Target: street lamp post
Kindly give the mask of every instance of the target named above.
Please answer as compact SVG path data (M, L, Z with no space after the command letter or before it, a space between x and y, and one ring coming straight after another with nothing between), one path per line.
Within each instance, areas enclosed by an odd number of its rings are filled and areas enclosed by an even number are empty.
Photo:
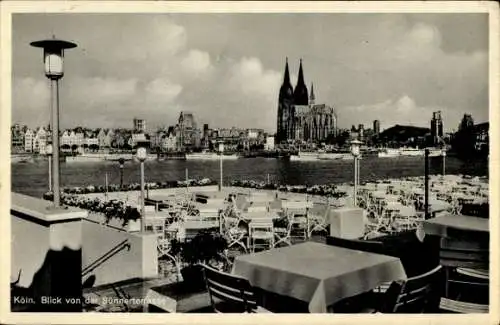
M46 153L48 157L48 169L49 192L52 192L52 174L51 165L52 165L51 161L53 152L51 144L47 144L46 149Z
M446 166L446 150L443 148L441 153L442 157L442 173L443 177L445 176Z
M424 160L425 158L424 167L424 208L425 214L424 212L425 219L429 219L429 149L427 148L425 149Z
M140 193L141 215L142 219L141 226L141 230L144 234L145 230L146 217L145 208L144 183L144 162L146 158L147 155L146 148L140 146L137 150L137 157L140 162L141 179L140 182L140 189L141 195Z
M119 158L118 163L119 161L120 169L120 190L124 189L123 188L123 176L124 162L125 162L124 158Z
M359 180L358 177L359 170L358 163L359 165L358 159L360 152L360 146L362 142L358 140L355 140L351 141L351 152L354 158L354 205L356 208L357 204L357 189Z
M219 187L219 191L222 191L223 181L223 159L224 143L220 142L219 145L218 150L219 148L220 162L220 178Z
M52 157L53 199L54 207L60 207L60 186L59 149L60 151L59 142L59 85L58 81L64 76L63 66L64 50L76 47L77 45L71 42L60 40L54 38L52 39L31 42L31 46L42 48L44 49L44 57L45 75L51 82L51 110L52 138L53 152Z

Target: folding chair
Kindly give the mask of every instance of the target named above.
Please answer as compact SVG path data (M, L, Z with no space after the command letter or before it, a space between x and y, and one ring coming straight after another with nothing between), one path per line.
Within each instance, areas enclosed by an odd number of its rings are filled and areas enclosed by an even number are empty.
M249 223L249 227L248 246L250 250L254 253L256 248L270 249L274 247L274 230L272 221L270 222L257 221L253 221Z
M248 235L248 230L243 226L244 222L237 213L236 215L232 210L226 210L226 212L222 212L220 218L222 233L226 239L228 243L228 249L234 246L237 246L243 249L245 255L248 251L247 247L245 243L245 239Z
M308 214L309 210L313 205L313 202L309 201L283 201L282 205L285 212L291 222L292 226L291 231L291 237L297 239L303 240L307 240L308 236L309 224Z
M318 232L322 231L328 233L328 218L330 210L328 203L321 203L315 202L309 212L308 217L309 222L308 229L308 237L310 238L314 232Z
M434 312L438 309L439 303L439 283L441 276L442 266L437 267L425 273L408 279L403 281L398 281L392 282L384 295L384 301L379 311L383 313L415 313Z
M273 221L274 231L275 240L274 247L278 247L279 244L284 243L290 246L292 245L291 238L291 233L292 223L290 219L287 215L283 214L282 214L281 218L278 219Z
M489 275L487 270L483 270L463 268L459 267L451 271L451 274L448 274L447 285L448 290L447 297L442 297L440 301L440 309L447 312L468 314L471 313L488 313L489 309Z
M203 265L205 279L210 298L211 304L216 313L268 313L269 311L257 305L254 291L248 280L240 277L216 270L206 265Z

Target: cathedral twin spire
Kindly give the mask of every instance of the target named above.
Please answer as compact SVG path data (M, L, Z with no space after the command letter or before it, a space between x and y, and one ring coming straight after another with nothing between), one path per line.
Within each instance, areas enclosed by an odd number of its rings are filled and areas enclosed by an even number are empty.
M288 65L288 58L286 58L286 62L284 78L283 83L280 89L280 91L279 98L280 102L285 99L291 101L293 100L293 88L290 81L290 77Z
M302 59L300 59L300 63L297 84L294 90L291 84L288 63L288 58L286 58L285 72L284 77L283 84L280 90L280 98L284 98L293 99L294 105L309 105L309 100L308 91L304 80L304 76L302 64ZM315 94L311 93L311 99L315 100L313 99L314 95Z

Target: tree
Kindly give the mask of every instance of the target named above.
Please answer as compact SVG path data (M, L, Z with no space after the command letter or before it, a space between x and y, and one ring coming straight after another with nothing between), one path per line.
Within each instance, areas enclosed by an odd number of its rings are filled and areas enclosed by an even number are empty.
M471 115L465 113L459 125L459 130L455 134L451 143L452 149L456 152L459 157L468 158L474 157L476 154L475 144L476 142L476 136L474 128L474 122Z
M96 151L100 148L99 147L97 144L91 144L89 147L89 149L95 152Z
M347 142L350 137L350 133L348 130L344 130L335 137L333 139L333 143L340 147L341 147L345 146Z
M78 145L74 144L71 146L72 153L73 152L74 152L78 149Z
M456 133L453 139L452 144L452 149L456 152L458 156L463 157L471 157L475 155L475 135L473 131L473 127L468 127L460 130Z

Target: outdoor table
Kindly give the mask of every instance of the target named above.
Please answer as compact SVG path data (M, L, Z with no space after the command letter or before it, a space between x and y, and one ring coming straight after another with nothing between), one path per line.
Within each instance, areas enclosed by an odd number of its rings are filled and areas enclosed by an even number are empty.
M356 239L362 237L364 233L365 226L363 209L355 207L345 207L341 208L330 209L328 212L328 219L327 221L330 226L330 235L343 238L350 239Z
M374 183L368 183L364 185L364 186L367 190L374 191L377 189L377 185Z
M248 196L248 201L254 203L268 203L275 200L275 197L267 195L256 195L258 196L253 195L249 197Z
M389 202L398 202L400 197L399 195L387 194L386 194L384 198L384 201Z
M448 210L446 209L450 208L450 204L444 201L436 199L432 198L434 199L429 200L430 212L438 212Z
M388 187L391 184L389 183L377 183L377 189L380 190L386 191Z
M377 191L372 192L372 197L376 198L377 199L385 199L385 198L387 195L385 191L381 191L377 190Z
M424 190L420 188L415 188L411 190L414 195L418 195L421 196L425 195Z
M455 215L447 215L425 220L422 224L423 229L426 235L433 235L443 237L448 237L448 230L451 228L462 230L466 230L477 232L481 232L489 234L489 219L469 216Z
M192 205L197 209L220 209L224 208L225 204L224 202L213 202L205 203L195 202L191 202Z
M241 219L251 222L254 221L268 221L272 222L272 220L280 218L279 214L276 212L262 212L258 211L260 212L243 212L241 216Z
M399 211L405 206L401 204L401 203L393 201L388 201L390 202L387 202L384 208L387 211Z
M366 292L385 282L407 279L407 277L401 262L398 258L384 255L370 253L322 244L314 242L306 242L300 244L237 257L233 265L232 273L248 279L253 286L267 292L293 298L307 303L309 312L314 313L326 313L329 307L340 300Z
M447 267L462 267L487 269L489 264L489 219L457 215L447 215L424 221L421 225L425 236L430 235L439 240L440 258L440 264ZM446 268L447 273L449 268Z
M251 202L245 209L245 211L251 212L256 211L267 211L269 206L270 202L266 201L263 201L259 202Z
M200 215L208 214L213 215L218 215L218 213L225 207L217 206L203 206L201 207L197 207L197 211L198 210Z
M487 197L477 197L473 200L472 204L489 204L489 198Z
M185 240L186 238L190 238L194 236L199 232L203 230L218 228L220 224L216 224L213 222L202 221L196 220L190 220L188 219L181 222L175 222L171 224L167 227L167 231L172 231L177 230L177 239L181 240Z

